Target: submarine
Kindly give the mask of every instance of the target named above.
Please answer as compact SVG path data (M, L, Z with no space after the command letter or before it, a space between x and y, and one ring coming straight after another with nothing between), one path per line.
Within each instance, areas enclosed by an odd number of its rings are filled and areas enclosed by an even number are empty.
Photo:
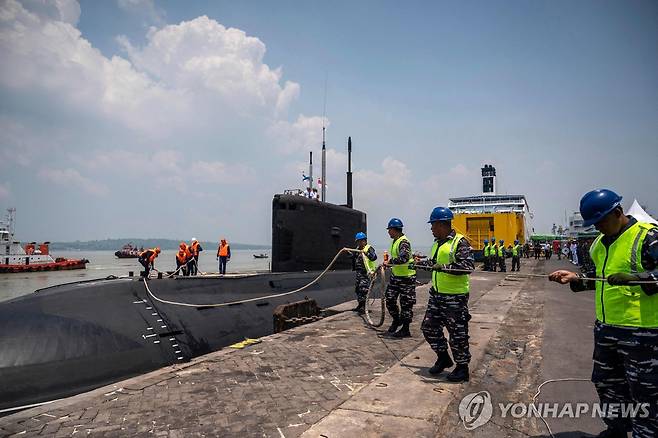
M367 230L366 213L353 208L351 160L351 137L348 144L347 203L343 205L331 204L322 200L309 199L291 191L274 195L272 203L272 263L270 272L226 275L178 276L145 279L141 277L117 277L75 282L45 288L0 304L0 413L6 413L80 393L156 369L188 361L195 357L215 351L246 338L257 338L273 333L273 312L277 306L306 299L314 300L321 309L354 299L354 279L350 257L343 254L318 282L298 293L233 304L223 307L211 307L206 303L226 303L285 293L309 284L326 268L341 248L354 246L354 233ZM172 305L162 301L183 302L197 306ZM323 183L325 174L325 147L323 142Z

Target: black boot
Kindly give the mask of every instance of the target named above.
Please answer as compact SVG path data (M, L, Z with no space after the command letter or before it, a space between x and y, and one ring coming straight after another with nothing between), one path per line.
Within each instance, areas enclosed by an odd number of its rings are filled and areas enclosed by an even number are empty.
M469 373L468 364L457 364L453 371L447 375L447 380L454 382L465 382L469 381Z
M358 312L360 314L364 313L365 303L359 302L357 306L351 310L354 312Z
M388 333L395 333L399 327L400 327L401 323L398 319L393 319L392 323L388 330L387 329Z
M399 331L396 332L391 335L392 337L399 338L411 337L411 334L409 328L409 323L404 323Z
M439 353L438 357L435 363L428 371L432 375L437 375L444 371L445 369L453 366L453 362L449 355L447 351Z

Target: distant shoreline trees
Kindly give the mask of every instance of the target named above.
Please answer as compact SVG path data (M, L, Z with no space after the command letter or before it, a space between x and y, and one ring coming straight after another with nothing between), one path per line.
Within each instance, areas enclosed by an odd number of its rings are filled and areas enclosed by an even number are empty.
M164 250L178 249L180 242L185 240L180 240L156 238L145 239L131 238L123 238L119 239L112 239L66 242L52 242L50 246L51 250L64 250L97 251L116 251L122 248L125 244L130 243L138 248L142 247L146 248L158 246ZM247 244L235 243L231 242L231 248L236 250L243 249L253 250L262 249L270 249L270 245ZM202 247L214 248L219 242L203 241L201 243Z

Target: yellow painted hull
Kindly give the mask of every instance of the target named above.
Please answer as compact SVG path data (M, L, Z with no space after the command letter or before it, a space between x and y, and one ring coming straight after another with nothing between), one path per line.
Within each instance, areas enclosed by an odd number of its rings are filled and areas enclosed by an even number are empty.
M498 242L502 238L506 247L517 240L522 244L526 242L526 229L525 216L520 213L512 213L484 213L478 214L462 213L455 214L453 221L453 228L468 238L474 250L482 250L484 239L490 240L494 236Z

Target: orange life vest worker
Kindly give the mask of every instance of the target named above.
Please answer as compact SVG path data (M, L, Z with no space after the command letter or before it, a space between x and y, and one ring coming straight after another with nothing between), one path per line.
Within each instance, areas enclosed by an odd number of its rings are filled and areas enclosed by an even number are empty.
M226 241L222 241L219 246L218 253L217 255L221 257L227 257L228 255L228 250L229 246L227 242Z
M199 255L199 243L198 241L194 241L190 246L190 250L191 254L195 257Z
M161 248L158 247L144 251L140 254L140 258L146 258L149 263L153 263L155 259L158 255L160 253L160 249Z
M176 257L177 261L179 264L183 264L186 263L187 255L186 250L182 248L177 252Z

